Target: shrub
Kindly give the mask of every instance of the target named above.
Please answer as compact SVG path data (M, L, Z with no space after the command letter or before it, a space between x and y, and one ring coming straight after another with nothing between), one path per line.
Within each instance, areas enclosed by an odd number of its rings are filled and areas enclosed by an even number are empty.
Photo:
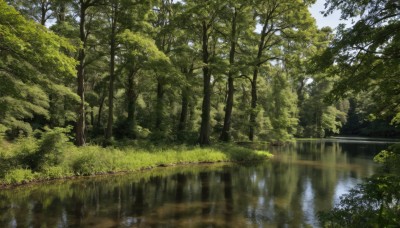
M38 132L40 140L32 137L21 138L17 140L13 149L12 148L11 156L7 159L7 163L13 168L17 167L26 168L36 171L40 170L44 167L49 166L53 166L61 164L64 158L64 154L65 148L68 144L68 138L66 135L70 130L70 128L56 128L52 129L46 128L44 132Z
M37 160L36 167L40 169L46 165L51 166L57 165L61 163L64 157L64 149L68 143L69 139L66 134L70 132L71 128L69 127L67 128L56 128L52 129L46 128L44 133L43 132L39 141L39 147L36 153Z
M340 202L333 210L326 212L319 212L319 218L323 226L324 227L399 227L400 223L399 214L400 216L400 193L398 190L400 187L400 180L398 176L390 175L380 175L368 179L363 183L352 189L346 194L340 198Z
M14 169L7 173L4 178L4 182L7 184L18 184L31 181L31 180L35 179L35 175L33 174L31 170L25 169Z
M68 169L60 166L52 166L50 167L45 167L43 168L41 174L42 172L42 177L46 179L51 179L62 178L71 175L71 174Z
M0 176L4 181L6 183L13 184L30 181L33 178L41 178L50 179L59 178L71 175L71 172L67 165L61 166L65 158L65 153L70 146L69 140L66 134L70 131L70 128L55 128L53 129L45 128L43 132L37 131L35 132L36 138L32 136L17 139L15 143L11 144L6 150L0 154L1 161L0 164ZM37 174L33 175L31 171L38 171L41 175L37 177Z
M92 175L98 173L103 173L109 171L113 171L115 168L114 161L114 154L106 149L94 146L90 146L83 148L76 148L73 153L70 163L70 167L72 168L72 172L78 175ZM114 148L115 152L117 152Z
M4 125L0 124L0 146L2 142L3 144L4 136L5 138L5 133L7 129Z
M395 144L391 146L390 146L388 150L384 150L374 157L374 161L378 163L382 164L381 171L381 172L392 173L396 174L400 176L400 165L399 167L400 161L400 144Z
M9 159L8 157L8 162L11 167L10 168L22 167L23 168L28 168L32 169L32 165L35 161L35 154L39 146L38 147L38 142L35 138L31 137L26 137L28 138L19 138L16 142L14 148L13 146Z
M73 161L72 166L73 172L77 175L91 175L95 173L96 160L96 156L93 156L95 155L91 153L89 154L83 155L77 158Z
M367 179L361 184L350 190L350 192L340 198L340 203L334 207L331 211L319 213L319 219L324 227L400 227L400 172L399 168L400 154L400 144L390 146L388 151L384 150L377 155L374 160L382 164L381 168L375 176Z

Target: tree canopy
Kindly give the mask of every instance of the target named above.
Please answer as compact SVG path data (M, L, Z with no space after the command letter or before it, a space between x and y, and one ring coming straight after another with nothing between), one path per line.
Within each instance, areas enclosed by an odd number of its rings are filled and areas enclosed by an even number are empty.
M32 21L27 20L16 10L2 1L0 5L0 78L1 82L0 89L0 123L9 129L23 130L26 134L32 131L31 127L28 121L38 115L49 119L49 95L56 94L72 100L77 100L77 96L71 90L67 85L74 79L76 62L72 56L76 49L68 40L60 37L43 26Z
M348 29L342 25L338 30L337 34L331 45L325 52L322 58L328 66L335 64L330 73L340 75L340 80L335 84L334 91L334 96L338 98L349 95L349 91L373 91L372 97L376 105L374 115L387 117L394 116L393 121L398 123L400 109L399 105L400 93L399 79L400 69L399 54L400 48L400 33L398 32L400 28L400 4L398 1L386 0L362 1L344 1L328 0L326 4L327 8L326 14L330 14L333 10L338 9L342 11L342 19L348 19L355 18L356 23Z
M336 9L343 10L343 18L360 17L359 21L351 28L340 27L336 32L329 28L317 29L308 7L315 1L225 1L115 0L107 2L99 0L54 0L50 1L12 1L2 2L1 27L1 83L0 122L11 140L21 131L28 135L33 129L74 126L76 144L81 146L88 142L111 144L116 140L129 139L207 144L218 141L247 141L266 140L281 143L297 137L324 137L345 132L374 135L373 126L380 125L379 135L395 135L399 132L389 122L396 123L400 120L398 70L398 3L391 1L327 1L327 14Z

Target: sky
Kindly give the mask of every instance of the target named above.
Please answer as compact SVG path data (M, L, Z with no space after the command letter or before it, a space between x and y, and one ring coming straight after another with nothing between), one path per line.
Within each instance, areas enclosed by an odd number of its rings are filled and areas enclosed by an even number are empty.
M340 20L340 12L336 11L332 14L331 14L326 17L324 17L321 13L321 11L324 11L324 6L325 0L317 0L316 3L309 8L312 15L316 20L318 28L322 28L323 27L328 26L334 29L341 23L343 23L347 25L348 28L351 24L351 21L346 21ZM55 23L50 21L50 24L47 24L47 28L48 27ZM261 28L257 27L256 31L261 31ZM175 2L180 2L183 0L175 0Z
M320 12L325 10L324 6L325 0L317 0L315 4L310 7L310 11L312 15L316 20L318 27L321 28L327 26L328 26L334 29L335 28L340 24L343 23L347 25L348 28L350 24L351 26L351 20L348 21L340 20L340 11L336 11L332 14L331 14L326 17L324 17Z
M340 20L340 11L336 11L326 17L323 16L321 12L325 10L324 4L326 0L317 0L316 3L309 8L312 15L316 20L316 21L318 28L320 28L328 26L334 29L340 24L346 24L346 27L350 27L351 23L351 20L349 21ZM255 31L260 32L261 32L261 25L257 25Z

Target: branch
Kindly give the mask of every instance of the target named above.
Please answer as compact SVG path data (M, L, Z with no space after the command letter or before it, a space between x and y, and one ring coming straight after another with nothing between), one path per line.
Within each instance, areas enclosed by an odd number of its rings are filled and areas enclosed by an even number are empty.
M252 77L251 79L248 75L243 74L241 75L240 75L236 77L233 78L244 78L249 80L251 84L252 83L253 83Z
M215 31L223 36L224 36L225 39L227 37L227 35L218 29L214 28L212 29L215 30Z
M268 58L264 60L257 63L257 66L261 66L263 64L271 60L279 60L283 61L284 60L278 57L271 57L269 58Z

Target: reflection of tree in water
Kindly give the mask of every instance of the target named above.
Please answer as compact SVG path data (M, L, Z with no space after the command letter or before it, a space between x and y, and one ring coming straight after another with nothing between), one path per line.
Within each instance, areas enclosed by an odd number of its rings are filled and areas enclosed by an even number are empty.
M144 188L143 183L138 183L134 185L135 187L133 204L132 205L133 211L132 209L133 215L140 217L141 216L145 206L144 193Z
M184 199L184 189L186 182L186 175L181 173L178 173L176 176L177 181L176 194L176 202L178 203L182 203Z
M293 153L288 158L287 162L274 162L270 171L271 172L267 181L270 191L267 196L272 199L272 202L268 205L268 209L274 212L274 216L273 219L278 226L295 225L299 223L301 217L302 219L302 212L301 207L297 207L301 204L301 184L299 190L299 183L303 182L299 180L302 176L298 166L293 164L290 159L297 160L297 154Z
M175 213L175 219L179 220L182 216L181 216L182 214L180 210L181 205L184 201L184 190L186 183L186 175L181 173L178 173L176 176L177 185L176 188L176 193L175 200L176 204Z
M221 179L224 184L224 189L225 209L225 221L228 225L231 220L234 206L234 205L232 189L232 180L231 173L228 171L223 171Z
M210 204L209 206L210 189L210 185L209 174L206 172L200 172L199 175L201 183L201 202L205 203L202 209L202 214L205 218L210 213L211 209Z

